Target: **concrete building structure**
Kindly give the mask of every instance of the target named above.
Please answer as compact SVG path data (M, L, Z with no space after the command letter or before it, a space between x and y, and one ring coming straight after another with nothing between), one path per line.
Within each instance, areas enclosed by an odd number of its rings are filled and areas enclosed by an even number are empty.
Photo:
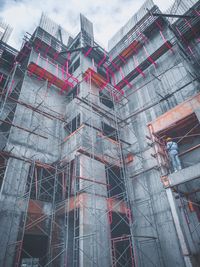
M24 38L21 50L17 51L11 47L2 39L0 43L1 54L0 61L0 193L0 267L52 267L56 266L85 267L99 266L110 267L153 267L190 266L196 267L200 265L200 98L199 90L200 60L199 42L200 38L200 1L190 0L176 0L171 8L163 14L152 0L147 0L138 12L110 39L108 52L95 42L92 23L83 15L80 16L81 30L75 38L46 16L42 15L39 25L31 35ZM179 154L183 167L180 171L173 173L164 142L169 135L179 144Z

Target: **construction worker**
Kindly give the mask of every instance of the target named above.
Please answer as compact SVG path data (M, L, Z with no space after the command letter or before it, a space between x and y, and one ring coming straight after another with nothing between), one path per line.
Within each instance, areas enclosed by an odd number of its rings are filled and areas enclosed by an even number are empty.
M178 145L177 143L173 141L171 137L168 137L166 140L167 144L166 142L166 148L168 152L168 154L171 160L173 166L174 172L178 172L177 171L182 169L181 163L179 158L178 151Z

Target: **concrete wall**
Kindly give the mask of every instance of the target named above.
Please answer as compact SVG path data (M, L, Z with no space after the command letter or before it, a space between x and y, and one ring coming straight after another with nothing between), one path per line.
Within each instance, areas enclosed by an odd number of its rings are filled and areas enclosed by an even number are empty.
M110 250L109 229L109 225L107 213L107 186L99 184L94 182L86 181L79 179L79 190L87 193L84 198L82 203L80 203L81 206L79 214L80 218L79 243L79 266L110 266ZM97 182L106 183L105 170L105 166L101 163L88 157L81 155L80 158L80 176Z
M129 149L135 154L134 162L128 165L128 176L133 178L127 178L129 198L130 198L132 209L135 219L133 230L134 235L139 236L151 236L145 240L141 238L135 241L137 254L139 261L139 266L184 266L183 256L179 244L171 212L166 194L160 179L160 174L158 170L149 169L157 166L157 161L151 156L154 152L148 145L149 140L145 137L149 134L147 124L157 117L197 92L198 87L198 83L192 83L173 95L167 100L134 116L128 120L129 124L128 127L130 130L126 132L126 126L124 126L125 133L121 132L125 140L133 144ZM122 119L126 118L123 114L131 114L159 100L168 93L173 92L192 79L192 77L188 71L191 67L180 56L178 46L174 45L173 50L175 52L168 51L156 61L157 67L151 66L144 71L145 77L140 75L131 82L133 89L125 88L126 94L129 101L126 107L127 111L121 113ZM157 49L162 36L158 33L150 37L149 43L146 46L147 50L151 53ZM133 59L131 57L128 63L123 69L126 76L134 67ZM138 62L142 62L145 58L145 54L142 48L136 55ZM166 29L163 34L168 38L174 38L170 31ZM145 173L136 176L136 174L145 170ZM120 74L116 72L116 76L120 79ZM157 238L154 241L153 237Z
M7 149L8 151L14 147L13 152L19 155L19 156L34 157L39 160L50 163L55 161L59 158L60 144L61 140L61 136L63 136L63 123L58 120L54 119L50 119L21 105L17 105L16 111L13 123L31 131L36 134L30 133L17 128L12 127L9 137L9 141L7 145ZM39 81L37 78L26 75L23 82L19 99L35 107L40 106L40 110L51 113L55 115L53 112L57 112L64 116L64 99L55 88L47 88L47 85L45 81ZM43 137L37 135L37 133L43 136Z
M28 200L25 196L26 192L26 182L29 170L30 164L22 161L10 158L8 161L4 179L0 194L0 223L1 225L0 230L0 234L1 238L0 243L1 248L0 255L0 265L2 266L11 267L14 261L16 261L16 251L15 242L21 241L23 230L25 217L24 216L28 207Z
M96 154L115 158L110 164L116 164L120 157L120 147L109 139L99 135L103 122L115 128L119 127L120 137L132 145L123 144L123 151L125 155L131 151L134 155L134 161L128 165L125 180L127 187L127 198L130 204L134 218L131 231L135 237L133 242L137 265L142 267L157 266L185 266L184 260L167 196L160 179L160 173L156 169L158 161L150 155L154 153L145 135L149 135L147 124L197 92L199 84L195 81L180 90L177 89L194 79L195 68L186 61L179 52L179 46L175 44L171 50L162 55L156 62L156 66L151 65L144 71L145 77L140 74L131 82L132 88L125 88L125 97L122 101L124 108L116 103L116 111L111 110L101 103L99 97L99 88L83 80L83 74L89 67L92 68L92 59L78 53L74 58L80 56L80 66L74 74L81 81L79 97L88 102L88 104L74 98L70 103L65 94L60 94L58 89L52 86L48 89L47 82L26 73L22 85L19 99L53 115L62 116L68 123L80 113L81 124L88 123L93 127L85 126L77 132L70 136L64 128L65 124L59 120L48 118L21 105L17 105L16 111L13 123L32 131L27 132L12 126L6 147L6 151L10 151L20 157L25 157L51 164L60 160L68 162L77 158L76 173L73 178L76 182L76 191L73 189L74 198L80 193L78 208L75 204L78 219L75 225L73 212L67 219L69 224L65 225L66 219L63 215L56 219L61 229L57 237L55 232L54 238L64 243L64 251L55 265L63 266L67 255L67 263L72 266L76 257L76 266L111 266L111 251L110 228L107 212L107 187L101 183L106 183L106 177L105 164L95 159ZM13 262L15 246L10 246L6 252L6 245L17 241L21 233L22 218L26 209L27 202L24 197L26 189L26 182L30 164L19 160L9 158L0 197L1 226L0 230L1 244L0 258L2 266L11 267ZM122 68L125 76L147 58L145 48L151 56L164 42L158 28L156 33L149 35L144 48L139 49L135 57L137 65L134 61L132 56ZM110 43L111 49L130 31L146 12L143 6L139 13L130 20L113 38ZM198 243L199 231L195 232L192 240L187 226L184 221L182 225L192 253L198 252ZM61 70L56 73L56 67L40 58L37 64L62 78ZM176 43L176 38L166 25L162 32L166 39ZM115 113L123 119L134 113L139 113L128 120L128 124L120 123L116 126ZM197 156L198 150L187 156L183 156L183 162L187 161L189 156L193 163ZM74 251L74 237L78 240L77 255L69 257ZM28 62L37 62L38 55L33 51ZM190 219L193 224L197 224L197 215L191 214ZM117 83L121 80L122 76L119 70L115 74ZM157 102L154 106L140 113L142 108ZM76 150L83 148L90 155L86 156ZM102 113L93 110L91 105L98 105ZM145 7L153 7L152 1L146 1ZM5 109L4 118L9 111L11 106L7 105ZM190 44L196 49L198 45L196 41ZM179 210L180 218L184 217L183 210ZM189 187L196 187L197 183L191 183ZM113 51L119 49L118 44ZM2 263L6 255L6 262ZM178 201L177 206L181 206ZM163 99L167 94L167 98Z

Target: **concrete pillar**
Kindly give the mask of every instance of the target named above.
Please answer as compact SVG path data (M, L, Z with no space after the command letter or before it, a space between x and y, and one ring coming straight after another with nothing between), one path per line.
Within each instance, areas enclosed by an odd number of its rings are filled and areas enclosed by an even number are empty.
M20 240L20 234L22 233L23 221L23 215L26 210L26 201L23 197L25 192L26 182L30 164L16 159L10 158L8 162L4 178L1 192L0 197L0 238L0 266L8 267L12 267L16 254L16 241Z
M108 267L111 265L110 258L110 250L111 246L110 241L110 226L108 221L107 210L107 186L101 183L106 183L105 170L105 166L100 162L85 156L81 154L80 159L80 177L85 178L89 180L94 180L95 182L87 181L83 179L79 179L79 183L81 195L79 198L79 204L80 208L79 215L79 267L85 267L100 266Z
M179 242L183 256L185 264L186 267L193 267L193 265L190 256L190 252L188 246L187 241L184 235L180 222L178 215L177 209L176 205L171 188L167 188L166 191L166 192L168 199L174 222Z

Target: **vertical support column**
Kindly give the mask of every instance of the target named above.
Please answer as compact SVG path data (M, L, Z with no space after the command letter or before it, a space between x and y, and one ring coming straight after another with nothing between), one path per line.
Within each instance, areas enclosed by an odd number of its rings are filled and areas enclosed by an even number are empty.
M168 199L172 215L174 222L174 223L179 241L180 245L182 251L185 264L186 267L191 267L193 266L190 258L190 254L186 240L183 232L182 229L178 215L176 206L175 202L171 188L166 188L166 192Z
M104 164L100 162L83 155L80 155L80 172L79 183L80 188L79 201L79 208L80 206L79 215L79 267L106 266L110 266L110 248L111 246L109 237L109 225L107 213L107 192L105 172L105 168ZM91 168L92 163L94 167L94 173Z
M18 236L23 230L23 215L26 209L26 200L24 197L28 172L30 164L26 162L15 159L9 158L8 163L2 187L0 198L0 238L0 266L4 266L9 267L13 266L14 259L18 249L21 245Z
M187 242L183 231L182 228L178 214L175 201L173 195L172 189L168 187L169 183L166 175L166 171L167 171L162 161L163 160L161 156L158 152L158 144L154 145L154 149L158 163L159 168L160 166L161 179L163 182L167 197L171 212L174 224L175 230L177 234L178 240L178 244L180 248L180 254L182 254L184 262L186 267L191 267L193 266L191 260L189 256L189 251ZM152 141L155 142L153 127L152 125L148 125Z

